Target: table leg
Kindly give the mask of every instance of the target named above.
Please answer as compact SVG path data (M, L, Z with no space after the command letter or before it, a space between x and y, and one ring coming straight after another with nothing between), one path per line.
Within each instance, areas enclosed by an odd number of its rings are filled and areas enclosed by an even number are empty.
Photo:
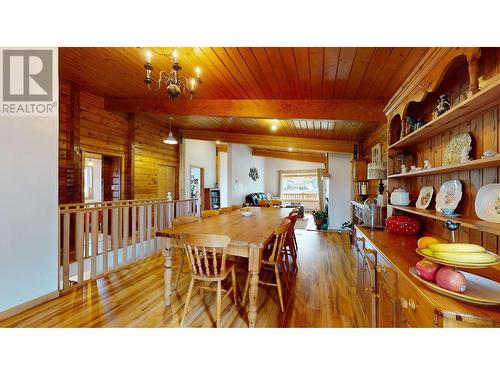
M173 249L171 246L171 241L169 237L161 237L162 250L162 254L164 258L164 279L165 289L164 293L165 303L166 306L170 306L171 302L172 288L172 255Z
M260 256L261 252L259 248L255 247L249 247L249 273L250 277L249 288L249 308L248 315L249 327L254 328L255 326L257 314L257 301L258 295L259 277L259 273L261 262Z

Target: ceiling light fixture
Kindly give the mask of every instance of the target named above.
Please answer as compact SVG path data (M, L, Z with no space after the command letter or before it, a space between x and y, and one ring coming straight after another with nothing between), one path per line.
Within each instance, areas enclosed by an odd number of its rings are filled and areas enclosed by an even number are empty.
M289 153L290 152L293 150L290 146L288 149Z
M154 79L152 74L153 70L153 67L151 63L152 53L149 51L146 52L146 62L144 66L146 73L145 83L146 83L150 91L155 92L160 90L162 81L163 81L166 86L166 91L169 98L173 100L181 95L181 93L191 100L202 81L200 77L201 71L200 67L195 68L196 78L189 78L179 73L182 68L179 62L179 55L177 50L173 50L170 54L166 53L157 53L157 54L171 59L173 62L170 72L160 70L158 79Z
M272 122L271 129L272 131L276 131L278 128L278 124L277 126L278 121L277 119L273 119Z
M173 136L171 124L172 120L172 117L169 117L170 127L169 133L167 137L163 141L163 143L172 145L177 144L178 144L178 142L174 136Z
M220 144L220 141L218 140L216 140L216 144Z

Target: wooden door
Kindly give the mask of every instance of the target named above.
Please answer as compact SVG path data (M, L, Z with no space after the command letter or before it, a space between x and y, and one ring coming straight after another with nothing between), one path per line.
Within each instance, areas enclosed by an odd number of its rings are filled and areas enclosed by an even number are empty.
M171 166L162 165L158 165L158 181L157 188L158 186L157 198L166 198L168 192L172 192L171 193L174 200L176 196L175 182L176 178L176 168Z
M122 159L121 157L104 155L102 157L102 187L103 197L105 201L119 200L121 199Z
M379 297L378 302L377 327L382 328L392 328L397 326L397 304L397 297L391 293L390 289L385 284L383 277L379 277L378 288L378 293Z

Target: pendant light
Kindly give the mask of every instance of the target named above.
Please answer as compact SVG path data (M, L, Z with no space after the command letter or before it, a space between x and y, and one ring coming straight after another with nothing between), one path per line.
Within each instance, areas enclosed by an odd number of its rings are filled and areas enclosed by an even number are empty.
M167 137L163 141L163 143L168 144L175 145L173 144L178 144L178 142L174 136L173 135L171 126L172 118L173 117L169 117L170 127L169 133Z

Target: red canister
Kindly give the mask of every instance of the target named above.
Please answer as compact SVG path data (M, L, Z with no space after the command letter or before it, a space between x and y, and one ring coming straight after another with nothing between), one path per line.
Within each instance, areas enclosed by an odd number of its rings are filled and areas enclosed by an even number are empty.
M413 235L417 234L420 229L420 223L415 219L411 217L405 216L391 216L386 219L386 229L390 232L398 234Z

